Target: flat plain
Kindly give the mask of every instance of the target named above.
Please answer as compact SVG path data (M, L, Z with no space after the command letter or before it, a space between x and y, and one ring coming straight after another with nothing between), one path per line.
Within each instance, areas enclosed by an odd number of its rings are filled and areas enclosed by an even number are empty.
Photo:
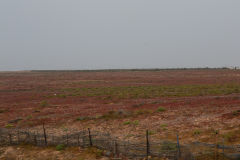
M73 130L91 129L110 133L118 138L132 140L143 138L147 128L154 139L176 139L176 134L180 134L180 139L186 143L194 141L212 142L216 141L214 137L216 132L230 144L239 144L240 140L240 71L227 69L172 69L170 70L136 70L132 71L128 70L116 71L35 71L13 72L0 72L0 127L13 128L41 128L42 123L46 124L48 130L63 132Z

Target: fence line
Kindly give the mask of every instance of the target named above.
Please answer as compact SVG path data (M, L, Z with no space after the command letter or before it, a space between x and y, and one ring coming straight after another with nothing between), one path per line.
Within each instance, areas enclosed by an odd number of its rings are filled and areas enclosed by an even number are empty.
M29 144L37 146L56 146L62 144L66 146L95 147L107 151L111 154L109 156L115 157L115 158L124 156L130 158L144 158L148 159L150 156L153 157L167 158L171 160L176 160L182 158L185 160L192 160L199 155L194 150L195 147L197 151L201 148L201 152L209 153L213 154L215 160L224 159L225 155L230 157L232 153L233 154L240 153L240 145L230 146L216 144L210 144L206 143L196 142L189 144L180 144L179 135L176 135L177 142L173 142L165 140L159 141L151 141L149 138L149 133L147 129L146 134L146 140L144 141L135 142L125 141L119 140L113 137L108 133L104 133L96 131L93 131L88 128L88 130L77 131L70 133L63 134L55 133L48 133L43 123L42 131L35 131L15 129L10 129L0 128L0 145L10 145Z

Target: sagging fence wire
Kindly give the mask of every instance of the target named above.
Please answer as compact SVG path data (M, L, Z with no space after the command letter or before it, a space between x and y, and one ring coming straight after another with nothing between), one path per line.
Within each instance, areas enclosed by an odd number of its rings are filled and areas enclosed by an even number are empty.
M65 146L79 146L84 148L87 147L95 147L99 149L108 151L112 156L117 157L140 158L144 158L148 159L150 157L168 158L170 160L184 159L185 160L195 160L201 153L208 154L213 156L215 160L226 159L232 155L240 152L240 145L231 146L227 146L223 144L210 144L206 143L196 142L189 144L180 144L179 139L177 134L176 136L177 142L163 140L161 141L151 140L148 131L146 131L146 140L137 142L126 141L120 140L112 136L108 133L104 133L96 131L89 130L76 131L72 131L69 133L51 133L46 130L43 124L42 130L18 129L8 129L4 128L0 129L0 145L12 145L29 144L37 146L56 146L62 144Z

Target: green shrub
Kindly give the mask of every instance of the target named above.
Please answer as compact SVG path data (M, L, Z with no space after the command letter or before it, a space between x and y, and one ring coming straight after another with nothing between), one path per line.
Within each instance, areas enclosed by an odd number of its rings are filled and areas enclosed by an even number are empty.
M232 113L235 117L236 116L240 115L240 110L235 110L237 111L233 111Z
M131 124L131 122L129 121L127 121L122 124L127 125Z
M103 154L103 150L97 149L95 153L96 157L96 158L100 158Z
M168 129L164 127L163 126L162 130L165 131Z
M66 132L68 131L68 128L63 128L63 131Z
M65 145L64 144L60 144L56 146L56 150L59 151L64 150L65 149Z
M162 107L159 107L157 110L157 112L162 112L166 111L166 109Z
M132 111L122 110L119 110L115 111L110 111L106 113L101 116L98 116L98 118L102 118L107 120L110 119L124 118L129 117L133 115Z
M196 130L192 133L195 135L200 135L201 133L201 131L200 130Z
M219 130L214 130L214 134L217 135L219 134Z
M134 112L136 113L134 114L138 115L145 114L150 114L154 112L151 110L144 109L140 109Z
M148 134L151 135L155 134L155 132L153 131L148 131Z
M94 117L94 119L98 119L102 117L102 115L97 115Z
M65 98L68 97L64 94L60 94L58 95L57 96L57 97L61 98Z
M45 107L48 106L48 102L44 100L44 102L43 100L40 104L41 107Z
M229 134L225 134L224 137L228 142L234 142L236 138L236 137L237 136L232 133L227 133Z
M11 128L15 126L11 124L10 124L8 124L4 127L7 128Z
M132 122L132 124L137 125L140 123L138 122L140 121L136 120Z
M136 135L132 134L128 134L124 137L127 138L134 137Z
M168 126L167 124L161 124L160 127L164 128Z
M25 118L28 120L32 119L32 116L30 115Z

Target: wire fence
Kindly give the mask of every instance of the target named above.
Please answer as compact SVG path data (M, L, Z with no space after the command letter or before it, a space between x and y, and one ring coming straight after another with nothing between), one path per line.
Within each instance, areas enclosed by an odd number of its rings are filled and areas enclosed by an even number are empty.
M60 144L67 146L79 146L84 148L87 147L95 147L102 150L108 151L108 156L118 158L125 157L131 159L133 158L138 159L148 159L151 157L165 158L171 160L188 160L209 159L210 156L214 160L223 160L240 159L240 145L231 146L227 146L222 143L210 144L206 143L196 142L189 144L182 144L179 142L178 135L176 135L176 142L164 140L161 141L151 140L148 131L146 131L146 139L141 141L136 142L127 141L123 141L113 137L109 133L105 133L89 130L91 129L80 131L72 131L69 133L51 133L47 131L43 125L42 130L36 130L10 129L0 128L0 145L10 145L29 144L37 146L56 146ZM204 158L206 155L208 158Z

